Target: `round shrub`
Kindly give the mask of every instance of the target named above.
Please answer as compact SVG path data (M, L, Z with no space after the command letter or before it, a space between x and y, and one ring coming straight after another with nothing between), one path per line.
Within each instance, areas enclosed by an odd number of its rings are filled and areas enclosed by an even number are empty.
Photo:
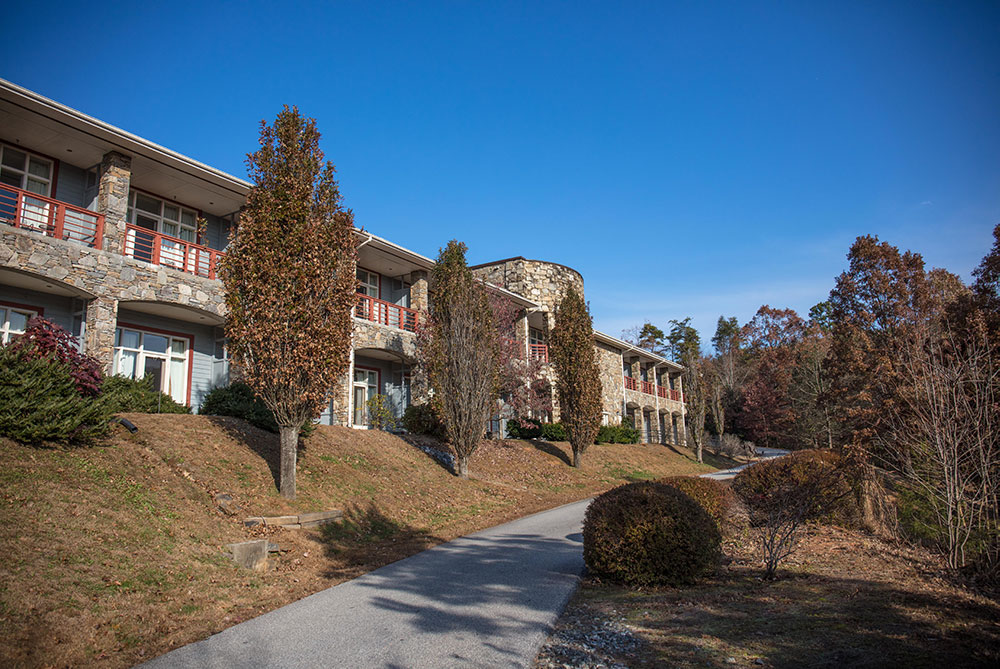
M538 439L542 434L542 423L538 420L531 418L515 418L507 422L507 437L513 439Z
M119 376L111 376L105 378L101 385L102 398L106 403L110 411L114 413L161 413L184 414L190 413L190 408L173 400L171 396L154 389L152 376L134 380Z
M240 418L257 427L270 432L279 433L279 427L271 411L246 383L240 382L234 382L227 386L216 387L207 393L199 410L199 414L204 415L228 416ZM311 435L316 428L313 422L308 420L300 427L300 437L305 438Z
M717 523L721 527L731 519L738 502L737 497L727 485L711 479L691 476L675 476L660 479L656 482L676 488L696 501Z
M569 437L565 428L561 422L557 422L555 423L544 423L541 428L541 437L548 441L568 441Z
M834 451L816 450L803 450L778 458L761 462L745 468L732 481L732 490L745 502L753 520L776 509L785 513L801 510L802 519L851 527L859 525L863 514L860 497L863 486L863 469Z
M712 572L718 563L720 555L720 534L715 522L697 502L676 488L654 482L639 482L618 487L596 498L587 509L583 531L585 561L591 573L630 585L683 585L693 583L697 577Z
M405 410L402 419L404 429L413 434L425 434L442 440L447 434L444 423L431 403L409 405Z

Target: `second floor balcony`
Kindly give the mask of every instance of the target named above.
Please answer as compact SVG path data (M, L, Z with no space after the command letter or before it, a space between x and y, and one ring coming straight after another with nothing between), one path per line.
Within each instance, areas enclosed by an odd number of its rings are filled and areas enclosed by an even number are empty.
M208 247L133 225L127 225L123 255L161 266L168 267L206 278L215 279L218 263L224 254Z
M635 378L627 375L623 376L625 389L645 393L643 394L655 395L661 398L679 402L684 402L684 397L680 391L657 385L656 383Z
M104 225L105 220L103 215L50 198L7 185L0 185L0 222L21 229L31 231L51 237L76 242L92 248L100 249L103 243Z
M412 332L415 332L418 324L419 315L416 310L398 305L363 294L358 294L358 300L355 311L355 317Z

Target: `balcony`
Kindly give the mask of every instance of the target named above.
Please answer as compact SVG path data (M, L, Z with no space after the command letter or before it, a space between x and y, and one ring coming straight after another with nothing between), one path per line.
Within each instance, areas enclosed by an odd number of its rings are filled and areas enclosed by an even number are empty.
M661 386L657 386L657 393L658 397L666 399L670 399L669 393L669 389Z
M656 391L655 390L656 386L654 382L644 381L640 380L640 391L646 394L655 395Z
M638 382L635 378L628 376L624 376L624 385L627 390L631 390L638 391Z
M532 359L547 363L549 362L548 352L548 348L546 344L530 344L530 354Z
M137 226L127 224L124 255L160 266L168 267L209 279L215 279L219 259L224 255L222 252Z
M355 310L355 316L366 320L409 331L415 332L418 322L418 311L364 295L359 293L357 306Z
M672 390L671 388L670 393L670 399L679 402L683 401L683 397L681 391L677 390Z
M105 216L91 211L23 190L4 185L0 189L0 222L16 228L34 231L50 237L76 242L92 248L101 249Z
M680 402L684 401L681 391L671 389L658 385L654 382L645 381L625 375L623 375L625 389L629 390L638 391L646 394L655 395L662 398Z

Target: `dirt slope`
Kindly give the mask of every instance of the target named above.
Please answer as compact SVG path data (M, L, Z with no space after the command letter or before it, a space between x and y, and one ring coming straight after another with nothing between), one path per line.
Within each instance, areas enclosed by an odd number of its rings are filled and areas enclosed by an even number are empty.
M0 439L0 541L5 555L0 564L0 666L129 666L434 544L532 512L581 498L628 481L712 470L710 465L698 465L685 453L658 446L593 446L586 454L581 471L570 468L568 445L487 441L471 461L472 480L457 480L431 457L400 438L382 433L323 427L306 440L299 459L298 498L292 503L279 497L275 484L278 438L231 418L166 415L129 415L140 431L133 436L122 429L107 446L76 450L28 448ZM242 517L333 509L345 509L346 521L323 530L249 530L241 524ZM267 534L283 551L265 574L236 569L225 555L225 544ZM240 508L235 517L218 512L212 496L219 491L229 493Z

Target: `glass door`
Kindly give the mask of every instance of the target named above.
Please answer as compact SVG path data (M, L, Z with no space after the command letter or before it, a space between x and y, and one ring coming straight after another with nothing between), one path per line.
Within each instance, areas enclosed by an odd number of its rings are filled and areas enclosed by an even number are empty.
M368 425L367 401L378 393L378 370L356 368L354 373L353 394L354 416L354 425L363 426Z

